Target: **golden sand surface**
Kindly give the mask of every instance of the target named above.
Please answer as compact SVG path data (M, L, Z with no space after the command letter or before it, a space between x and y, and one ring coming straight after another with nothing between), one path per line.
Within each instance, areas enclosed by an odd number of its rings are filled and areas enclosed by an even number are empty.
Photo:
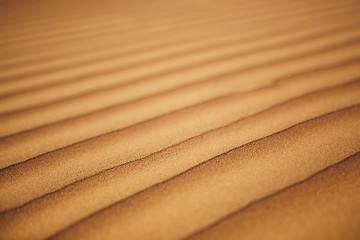
M34 239L246 239L354 239L360 238L360 0L308 0L299 1L279 0L148 0L78 0L2 0L0 4L0 240Z

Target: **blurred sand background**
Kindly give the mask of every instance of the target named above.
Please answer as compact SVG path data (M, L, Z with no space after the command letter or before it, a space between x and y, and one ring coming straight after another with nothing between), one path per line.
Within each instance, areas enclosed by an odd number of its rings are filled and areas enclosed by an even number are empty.
M148 0L78 0L0 0L0 239L283 239L360 239L360 0L309 0L298 1L280 0Z

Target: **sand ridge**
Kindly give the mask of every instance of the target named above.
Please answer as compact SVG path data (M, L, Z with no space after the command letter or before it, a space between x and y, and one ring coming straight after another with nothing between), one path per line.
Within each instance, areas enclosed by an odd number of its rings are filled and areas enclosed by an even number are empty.
M212 219L221 217L224 213L233 211L255 199L305 178L318 171L316 169L328 166L356 153L359 148L359 140L348 131L353 128L355 119L359 119L359 106L307 122L286 131L250 144L248 148L241 148L220 156L185 173L155 186L122 202L112 205L58 234L54 239L66 239L70 236L84 238L101 239L102 235L96 235L96 233L106 232L107 236L114 238L142 239L146 236L154 239L179 238L184 237L196 229L211 223ZM338 146L336 141L340 136L346 138L346 133L342 132L344 126L347 126L349 138L345 140L355 144L346 148ZM334 131L333 123L339 127L338 134L333 131L327 131L327 136L321 128L331 127ZM294 174L284 175L276 178L272 177L285 169ZM317 157L317 151L326 152L321 159ZM302 147L306 148L306 153L299 151ZM147 208L146 215L141 209ZM359 129L359 121L354 129ZM273 146L277 146L278 151L274 151ZM228 197L224 199L222 195L226 193ZM327 117L331 119L330 123L326 121ZM247 183L238 179L247 179ZM303 133L307 138L300 138ZM296 149L299 155L293 154ZM261 174L253 175L254 171ZM295 171L301 166L301 171ZM260 160L262 164L255 164ZM143 226L140 230L138 224ZM158 214L152 214L153 210ZM305 168L304 161L307 163ZM214 173L217 177L213 178ZM261 151L255 149L264 149Z
M232 93L236 86L238 88L250 89L254 88L261 84L263 78L266 77L264 84L271 84L266 79L269 79L272 70L274 80L287 76L288 71L277 72L274 65L264 67L265 76L257 71L255 73L251 68L248 72L232 73L228 76L220 78L216 78L210 82L206 81L186 88L177 90L150 98L146 98L140 101L123 105L79 118L75 118L74 121L70 120L46 127L45 131L52 129L56 130L59 127L63 128L67 126L69 122L76 129L72 132L78 140L83 140L86 136L75 132L88 126L87 137L92 137L96 136L96 129L100 128L100 134L123 127L146 120L146 116L150 115L148 119L159 114L164 114L172 108L173 111L179 107L187 107L188 102L193 103L200 103L201 99L210 100L216 96L220 97L227 93ZM315 63L322 64L332 63L330 56L336 56L335 61L342 60L342 56L340 56L336 53L325 56L320 55L318 60L314 55L310 58L298 59L284 63L281 62L277 64L278 69L282 69L286 63L290 75L292 68L299 70L298 66L299 62L305 62L302 68L306 69L308 64L313 68ZM17 153L16 146L12 142L18 137L15 135L14 137L4 138L4 153L11 151L9 155L3 154L3 162L7 164L6 156L11 158L11 161L20 161L15 159L11 152L15 150L17 157L29 158L37 155L28 155L22 156ZM66 146L67 145L58 145L60 141L60 136L56 134L58 138L54 139L57 143L45 141L45 143L53 147L47 151ZM349 64L350 69L349 73L346 77L349 81L356 76L352 77L352 74L356 74L358 67L355 66L355 73L353 70L352 64ZM22 150L23 154L27 154L27 151L36 151L36 154L44 153L36 150L42 146L40 144L36 147L28 148L28 150ZM99 126L100 120L105 114L108 120L107 123ZM174 102L168 101L165 103L174 105L159 105L166 99L173 99L174 98ZM245 80L239 81L239 75L246 78L249 83L246 83ZM344 59L348 58L348 52L340 53L344 55ZM95 125L91 125L90 119L95 120ZM71 134L67 133L65 138L71 138ZM8 123L13 125L14 118ZM29 133L36 134L37 129ZM342 71L338 70L339 78ZM82 123L86 118L87 124ZM24 138L25 141L29 143L28 139ZM23 121L17 121L20 125ZM153 107L153 111L149 110ZM124 118L125 115L129 118ZM43 131L43 128L38 131ZM338 81L339 79L333 80Z
M183 84L189 82L193 82L194 77L201 79L208 78L214 75L234 69L249 68L253 66L257 63L264 64L269 57L273 61L287 57L297 56L295 54L313 50L315 47L326 48L327 44L331 45L343 41L351 41L352 38L356 39L357 29L350 29L349 36L346 33L339 35L338 31L330 32L329 36L323 36L317 32L313 38L305 36L299 39L289 40L289 46L287 43L286 36L279 39L281 45L274 46L281 46L282 50L271 51L273 47L267 48L262 52L258 49L251 51L248 46L240 45L238 41L235 46L223 47L217 51L216 49L205 52L204 56L198 53L193 55L185 53L184 59L177 57L172 61L168 58L164 59L158 63L151 63L140 69L117 69L117 71L122 70L120 73L111 74L113 70L102 71L93 73L89 77L80 75L82 73L71 73L72 76L76 75L78 79L72 81L68 81L63 84L54 84L45 88L35 89L29 92L21 92L21 94L14 94L7 96L3 96L0 108L4 113L22 109L22 108L34 106L48 102L52 102L89 92L94 89L107 89L111 87L121 86L124 83L135 81L136 83L145 77L145 79L152 78L151 82L156 83L164 87L169 84L163 79L174 78L169 88L173 87L176 82ZM98 81L99 78L103 78L105 74L107 81ZM307 41L314 41L315 46L311 46ZM243 56L248 52L254 54L249 56ZM66 75L60 77L63 79L69 79ZM332 34L337 35L340 39L335 38ZM49 76L45 76L46 79L52 79ZM328 43L326 38L330 38L330 42ZM109 63L103 63L108 67ZM145 85L142 91L147 89ZM248 60L243 62L244 57ZM291 46L292 42L296 46ZM268 44L272 42L267 41ZM13 109L15 107L20 109Z
M16 226L21 221L22 226L29 225L28 229L39 234L46 234L47 229L53 232L65 224L73 218L80 219L81 213L80 207L84 209L84 214L93 212L112 203L121 196L125 197L142 189L181 172L203 161L230 150L235 147L268 135L272 125L276 123L273 132L284 126L295 123L298 118L295 113L300 114L308 118L312 116L315 106L307 115L305 111L301 111L309 100L321 99L317 104L320 113L325 113L323 107L333 107L338 104L339 108L348 106L346 102L352 104L359 94L360 88L358 81L342 87L331 89L307 95L290 101L250 117L235 122L229 125L193 138L154 154L135 162L117 167L93 176L40 199L36 199L28 205L7 213L5 219L12 219L15 224L12 231L16 231ZM262 126L258 133L251 133L247 128L256 121ZM38 215L37 209L39 205L43 208L50 207L45 215ZM71 205L75 202L81 203L74 212L65 212L71 210ZM282 111L289 108L294 110L287 113L290 117L284 118ZM334 99L344 99L344 106L340 101L330 106L329 101L334 103ZM48 218L51 214L54 222L53 230ZM242 138L235 133L240 131L246 133ZM84 198L93 199L86 204L82 203ZM157 174L152 175L146 174L150 170ZM34 230L34 222L37 223L38 231ZM207 149L213 145L211 152ZM286 119L285 125L280 124ZM48 227L44 228L45 221ZM133 183L138 182L138 187ZM116 191L112 186L116 185ZM132 183L130 188L128 183ZM56 206L60 208L55 210Z
M215 239L226 236L227 239L234 239L241 236L247 239L258 239L264 237L275 237L271 235L275 233L277 239L302 239L306 238L327 239L339 239L344 237L347 239L356 239L359 235L359 227L360 220L357 214L351 214L359 211L359 206L360 200L359 195L355 194L360 188L359 178L357 174L360 170L360 156L358 152L344 161L327 168L308 179L267 198L261 199L253 203L249 206L236 212L222 221L187 239ZM298 225L300 221L307 222L307 224ZM316 230L318 228L327 229L321 232ZM246 226L250 221L252 226ZM286 220L286 229L283 227ZM351 221L345 221L349 217ZM261 231L257 229L261 227Z
M123 130L117 131L84 141L74 145L51 152L7 168L0 171L0 179L2 183L1 194L8 203L0 199L3 209L8 204L14 205L27 199L35 197L45 191L45 193L85 177L96 173L96 171L103 170L147 155L214 128L219 127L268 107L292 96L301 95L309 89L320 88L327 84L333 84L340 79L329 82L327 78L323 81L327 83L315 85L310 77L304 81L301 77L298 81L285 81L283 85L287 92L278 87L260 90L261 99L254 93L233 95L180 111L149 121L134 126ZM157 142L151 141L151 135L161 137ZM238 108L242 106L253 106L250 108ZM197 122L192 118L196 112ZM22 190L19 185L28 187ZM173 130L174 122L178 128ZM92 164L88 164L91 155ZM46 182L40 179L47 179Z
M309 0L293 2L286 1L203 0L101 1L40 0L28 1L1 1L0 16L0 239L295 239L357 239L360 235L358 230L359 186L358 175L360 143L360 38L358 10L360 6L358 0Z

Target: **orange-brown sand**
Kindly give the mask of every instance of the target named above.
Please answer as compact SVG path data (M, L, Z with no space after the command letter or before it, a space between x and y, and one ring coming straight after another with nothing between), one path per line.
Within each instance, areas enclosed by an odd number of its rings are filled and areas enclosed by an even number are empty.
M359 0L311 0L297 1L273 0L268 1L218 0L85 1L55 0L14 1L7 0L0 2L0 239L337 239L360 239L360 35Z

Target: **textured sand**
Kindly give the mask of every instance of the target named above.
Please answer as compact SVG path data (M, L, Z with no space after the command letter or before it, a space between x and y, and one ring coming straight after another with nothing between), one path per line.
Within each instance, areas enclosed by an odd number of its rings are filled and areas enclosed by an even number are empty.
M189 239L220 239L218 238L237 239L241 238L248 239L260 239L264 238L291 239L358 239L360 232L359 228L360 222L360 218L358 213L360 210L360 198L358 192L360 188L359 176L360 168L360 156L357 154L348 159L329 168L325 169L319 173L303 182L290 187L279 192L274 195L261 199L246 207L219 221L208 229L204 229Z
M360 34L359 1L308 0L300 1L273 0L269 1L218 0L84 1L57 0L9 1L0 2L0 239L287 239L360 239L360 209Z

